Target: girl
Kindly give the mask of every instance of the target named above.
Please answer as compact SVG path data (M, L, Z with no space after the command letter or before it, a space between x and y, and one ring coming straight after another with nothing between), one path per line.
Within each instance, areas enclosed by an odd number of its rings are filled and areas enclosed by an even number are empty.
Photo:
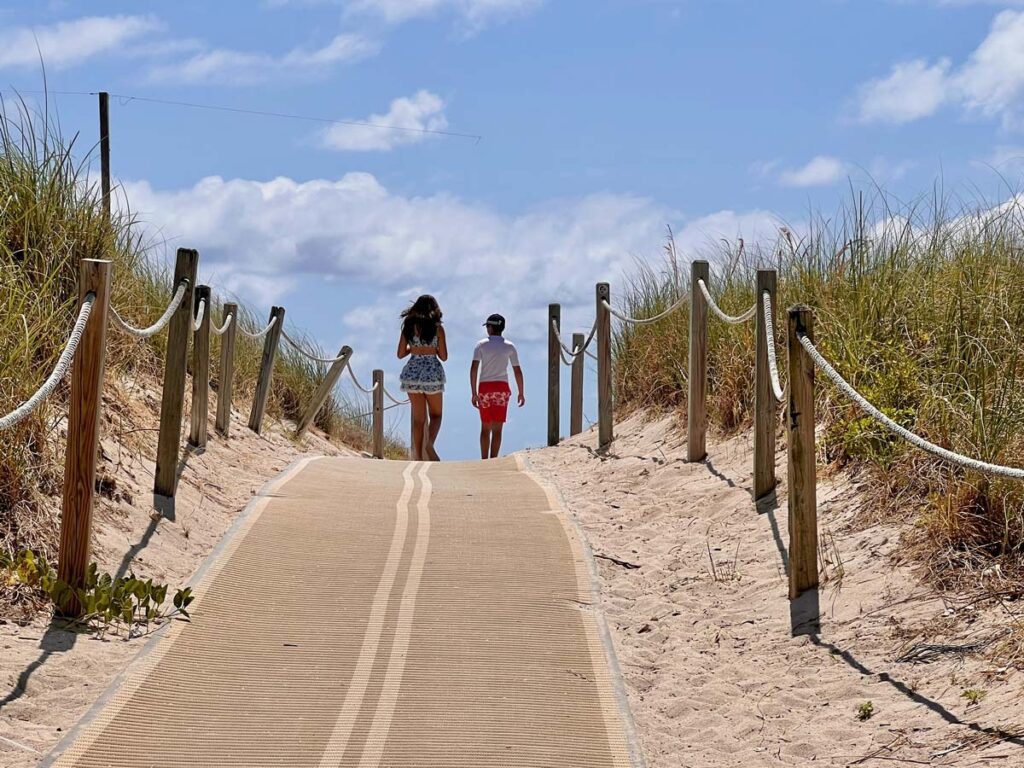
M410 358L400 374L401 389L409 395L412 414L412 460L417 460L440 461L434 446L441 425L445 374L442 364L448 357L445 335L442 325L442 311L433 296L423 295L401 314L402 326L397 352L398 359Z

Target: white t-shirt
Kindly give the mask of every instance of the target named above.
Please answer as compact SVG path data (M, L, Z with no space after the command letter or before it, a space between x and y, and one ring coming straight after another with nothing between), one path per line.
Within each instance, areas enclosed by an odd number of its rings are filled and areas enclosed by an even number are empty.
M478 382L508 382L508 366L520 367L516 346L501 336L490 336L478 342L474 350L473 361L479 361L480 365Z

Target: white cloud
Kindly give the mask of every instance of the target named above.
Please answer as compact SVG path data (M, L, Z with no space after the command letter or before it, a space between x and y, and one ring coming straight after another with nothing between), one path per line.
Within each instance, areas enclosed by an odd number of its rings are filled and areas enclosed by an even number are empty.
M388 151L398 146L417 143L431 136L427 131L443 131L448 125L444 112L445 103L440 97L426 90L420 90L414 96L394 99L391 103L389 111L385 114L374 114L362 121L365 125L341 124L333 125L323 130L320 135L321 143L327 148L345 151Z
M0 68L13 67L38 67L41 57L45 66L57 69L68 68L100 55L116 53L120 47L160 28L160 23L152 17L146 16L85 17L44 27L17 27L0 32Z
M872 80L861 86L859 94L860 120L867 123L880 122L901 124L931 115L946 101L948 88L947 79L951 63L944 59L933 65L924 60L919 59L894 65L886 77Z
M813 158L801 168L783 170L779 176L779 181L783 186L798 187L806 187L828 185L833 184L848 175L849 169L845 163L837 158L830 156L820 155Z
M474 31L495 20L499 21L518 15L528 13L541 5L544 0L350 0L347 4L349 12L376 15L392 25L418 18L436 15L447 12L457 15L470 31Z
M996 15L985 38L962 65L954 67L949 59L944 58L932 64L922 58L896 64L887 76L865 83L858 92L859 115L862 122L905 123L932 115L945 103L957 104L967 111L989 117L1001 117L1007 123L1013 122L1020 108L1021 98L1024 94L1024 11L1005 10Z
M270 54L238 51L227 49L213 49L202 51L182 61L153 68L149 75L153 81L195 84L249 85L283 77L318 75L336 65L372 56L380 50L378 43L360 34L340 34L323 47L314 49L298 47L278 57Z

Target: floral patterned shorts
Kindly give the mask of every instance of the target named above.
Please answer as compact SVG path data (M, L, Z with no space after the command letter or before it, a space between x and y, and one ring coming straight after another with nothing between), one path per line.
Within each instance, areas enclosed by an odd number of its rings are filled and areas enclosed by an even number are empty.
M507 411L511 396L511 390L509 384L503 381L491 381L487 382L480 382L478 389L478 404L482 423L505 423L507 416Z

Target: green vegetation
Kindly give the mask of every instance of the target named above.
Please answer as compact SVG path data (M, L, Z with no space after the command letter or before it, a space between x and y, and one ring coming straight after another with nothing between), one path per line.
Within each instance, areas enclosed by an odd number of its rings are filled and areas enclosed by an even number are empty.
M875 713L874 704L870 701L866 701L857 706L856 716L858 720L865 721L871 718Z
M171 299L170 277L163 265L161 244L147 243L131 214L117 213L107 222L95 181L87 175L87 159L77 160L75 142L65 140L46 114L33 114L24 103L7 103L0 113L0 413L7 413L29 397L52 370L77 315L78 262L84 258L110 258L114 263L112 303L129 323L146 326L160 315ZM37 551L43 559L56 559L57 521L51 499L60 493L64 451L60 428L67 406L68 390L66 381L50 400L20 425L0 433L0 553L10 557L25 550ZM325 374L327 366L310 362L287 346L281 345L268 412L279 417L295 418ZM160 380L166 334L143 342L112 330L108 336L107 381ZM329 435L359 449L370 446L366 420L355 414L367 408L332 398L319 415L315 424ZM235 402L246 403L252 397L262 344L238 335L236 358ZM251 330L263 325L263 313L241 308L241 324ZM218 385L219 341L213 339L213 387ZM151 434L142 434L147 446L156 440ZM307 348L327 357L311 343ZM220 307L212 315L220 323Z
M986 695L986 691L981 689L973 688L963 690L960 696L968 702L967 707L979 705Z
M695 256L712 262L711 292L725 312L738 313L755 302L755 270L759 266L778 270L776 340L782 379L786 382L786 307L801 302L814 308L816 345L846 379L893 419L939 445L990 462L1020 466L1024 452L1024 214L1019 201L952 210L937 198L899 206L879 192L871 203L858 198L831 218L815 217L801 237L782 227L777 243L721 248ZM981 476L939 462L884 431L819 374L816 405L821 462L866 467L873 475L881 508L917 524L917 541L927 546L929 569L939 586L951 586L959 576L998 558L1019 591L1024 554L1024 486L1017 482ZM619 327L614 341L616 401L625 412L641 408L676 409L685 420L688 314L685 309L651 326ZM750 425L754 398L754 323L728 327L712 316L709 320L709 418L713 429L728 436ZM680 264L670 241L663 266L640 265L617 301L633 316L651 316L689 292L688 268Z

